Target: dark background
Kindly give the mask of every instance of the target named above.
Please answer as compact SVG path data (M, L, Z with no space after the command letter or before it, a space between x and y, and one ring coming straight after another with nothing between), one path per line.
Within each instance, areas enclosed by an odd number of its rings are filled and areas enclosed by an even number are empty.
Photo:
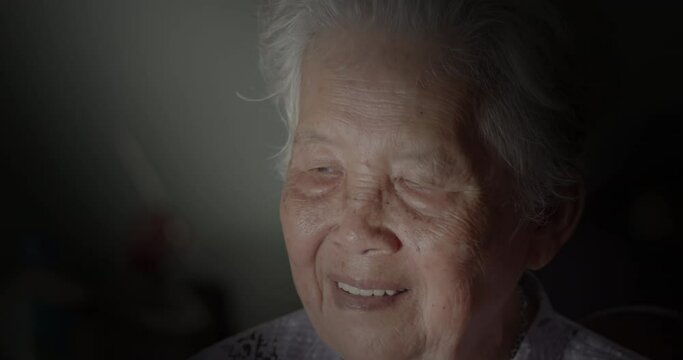
M180 359L229 334L299 307L290 279L277 216L278 181L269 158L284 138L277 114L270 104L240 100L236 93L256 98L265 94L257 69L255 1L58 1L4 1L0 18L0 102L3 208L0 254L0 359L157 358ZM683 311L680 275L683 267L682 112L683 57L681 7L674 1L627 2L603 0L589 3L564 2L572 22L579 24L583 66L596 80L602 111L591 112L597 120L588 144L586 210L576 235L551 265L538 273L555 307L570 318L584 321L606 309L655 309L676 318L672 311Z

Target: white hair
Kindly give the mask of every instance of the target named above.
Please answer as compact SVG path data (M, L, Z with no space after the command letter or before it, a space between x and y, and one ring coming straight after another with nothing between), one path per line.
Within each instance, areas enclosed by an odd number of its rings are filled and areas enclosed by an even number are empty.
M280 173L285 177L297 122L302 57L314 34L346 25L374 26L392 33L415 35L435 40L444 47L440 69L465 79L477 92L475 117L479 132L486 143L509 167L516 181L519 207L532 219L542 219L559 197L558 187L579 181L579 160L581 153L582 128L562 87L566 65L560 44L566 40L563 24L550 6L529 0L266 0L259 12L261 35L261 69L282 112L288 131L287 141L279 155Z

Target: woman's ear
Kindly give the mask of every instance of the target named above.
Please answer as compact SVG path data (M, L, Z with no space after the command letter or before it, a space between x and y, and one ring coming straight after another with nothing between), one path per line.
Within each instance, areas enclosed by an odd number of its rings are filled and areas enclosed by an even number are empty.
M545 266L554 258L561 248L569 239L573 233L580 219L583 210L585 199L585 191L583 182L580 181L573 185L564 187L559 190L561 197L547 213L547 215L541 223L529 223L529 244L527 256L527 267L533 270L537 270Z

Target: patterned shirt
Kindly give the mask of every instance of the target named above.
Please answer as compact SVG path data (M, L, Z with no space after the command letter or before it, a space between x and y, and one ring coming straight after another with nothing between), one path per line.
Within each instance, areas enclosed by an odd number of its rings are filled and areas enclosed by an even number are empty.
M627 350L554 312L545 293L537 279L528 273L520 283L527 297L532 297L538 304L537 312L527 331L513 360L590 360L594 359L621 360L639 360L645 358L633 352ZM340 357L320 340L303 310L300 310L266 323L224 340L195 355L191 360L302 360L306 359L329 360L340 360Z

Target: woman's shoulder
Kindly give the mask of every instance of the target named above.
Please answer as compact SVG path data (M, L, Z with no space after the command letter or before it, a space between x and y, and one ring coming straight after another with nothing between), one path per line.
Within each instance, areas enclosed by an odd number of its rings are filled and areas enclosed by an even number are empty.
M645 360L645 357L625 348L606 338L576 323L561 316L557 316L555 320L560 328L564 328L566 342L563 348L563 355L560 359L567 360L592 359L619 360Z
M535 316L520 347L516 360L549 359L575 360L584 359L619 360L641 360L645 358L630 350L624 348L612 341L570 320L554 311L540 283L533 275L525 274L522 285L526 293L535 298L538 304Z
M339 359L336 355L318 338L307 316L303 310L299 310L255 327L225 339L213 345L194 356L190 360L235 360L240 359L267 360L276 359L280 360L313 358L320 359Z

